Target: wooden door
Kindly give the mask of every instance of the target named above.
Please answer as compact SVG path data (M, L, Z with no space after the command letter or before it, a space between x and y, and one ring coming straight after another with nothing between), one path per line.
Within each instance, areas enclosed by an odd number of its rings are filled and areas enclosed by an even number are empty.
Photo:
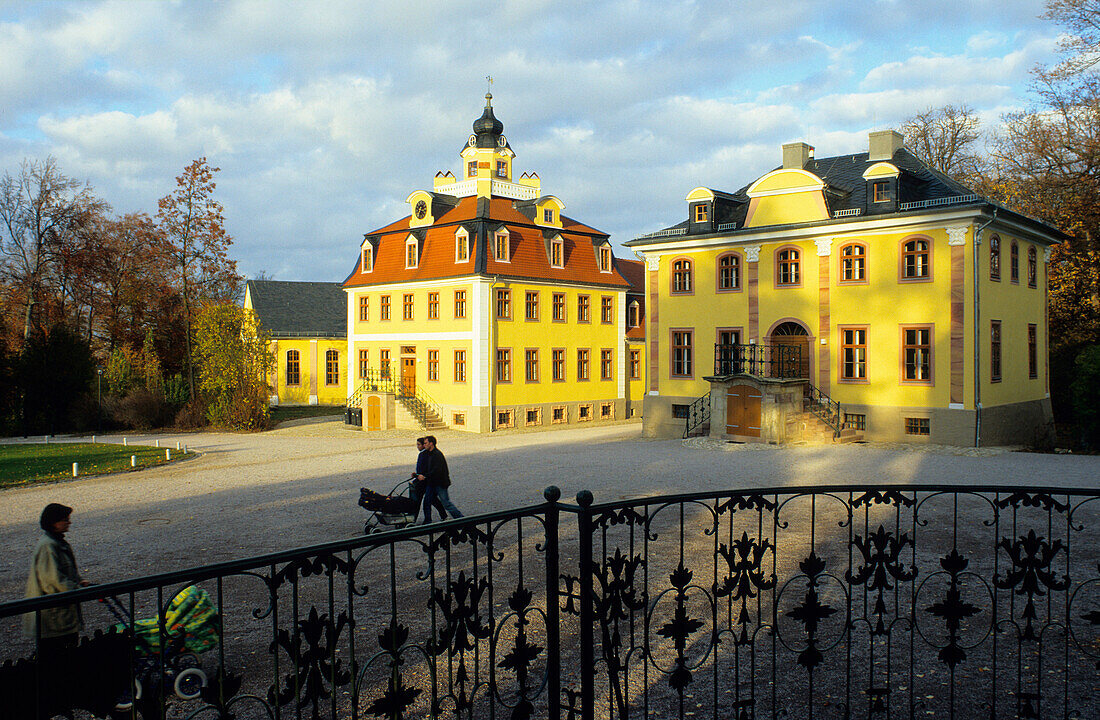
M810 348L808 334L783 334L778 332L770 337L770 344L774 346L785 346L793 349L792 355L784 355L784 358L790 357L793 363L794 353L798 353L800 360L797 366L798 374L794 377L810 379ZM781 365L773 361L777 377L792 377L791 373L797 368L793 365L785 362ZM800 332L805 333L803 329L799 327ZM787 323L784 325L793 325L793 323Z
M733 435L760 437L761 433L761 402L762 394L760 390L747 385L733 385L728 388L726 399L726 434Z
M367 399L367 407L366 430L381 430L381 399L377 396L369 396Z
M416 389L416 357L401 357L401 379L402 395L408 397L414 396Z

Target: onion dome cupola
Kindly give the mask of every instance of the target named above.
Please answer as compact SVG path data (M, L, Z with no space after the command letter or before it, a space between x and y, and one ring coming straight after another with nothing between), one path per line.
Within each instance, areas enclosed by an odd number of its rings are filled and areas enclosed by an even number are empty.
M500 142L503 132L503 123L495 117L491 103L492 99L492 93L486 93L486 104L482 116L473 122L474 139L478 148L496 148Z

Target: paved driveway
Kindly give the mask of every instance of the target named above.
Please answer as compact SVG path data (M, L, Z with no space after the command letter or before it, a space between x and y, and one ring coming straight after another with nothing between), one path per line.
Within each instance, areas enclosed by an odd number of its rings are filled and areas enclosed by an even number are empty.
M0 491L0 546L5 550L0 571L0 599L22 597L29 555L37 536L37 517L45 503L58 501L76 508L70 538L85 576L103 582L323 542L358 534L366 514L355 505L360 485L383 491L410 472L416 458L412 432L365 433L347 428L337 421L306 421L263 434L195 434L130 437L130 442L185 442L198 457L155 469ZM1100 487L1100 457L1019 453L1000 448L975 450L881 445L774 447L641 439L638 423L538 432L506 432L482 437L447 431L438 437L456 482L450 496L467 515L540 502L546 485L557 484L568 501L581 489L590 489L598 501L679 491L854 482L1060 485Z

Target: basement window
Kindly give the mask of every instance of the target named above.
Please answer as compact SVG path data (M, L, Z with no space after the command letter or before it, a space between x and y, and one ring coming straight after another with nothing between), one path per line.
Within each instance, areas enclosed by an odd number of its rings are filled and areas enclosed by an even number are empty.
M930 418L917 418L907 417L905 420L905 433L908 435L913 435L926 436L930 435Z

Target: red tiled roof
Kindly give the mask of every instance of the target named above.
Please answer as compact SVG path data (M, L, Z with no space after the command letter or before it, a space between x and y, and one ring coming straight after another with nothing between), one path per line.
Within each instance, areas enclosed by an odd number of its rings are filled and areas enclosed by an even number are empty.
M478 198L463 198L456 206L440 214L434 225L410 229L408 216L367 234L379 240L375 246L373 272L360 273L361 256L343 286L347 287L437 279L477 274L475 268L485 267L480 274L487 275L600 285L625 289L631 284L617 269L617 262L610 273L600 273L593 241L607 238L606 234L563 216L561 234L565 247L564 268L550 267L543 236L543 229L514 208L513 200L494 198L488 202L488 217L478 217ZM510 237L510 262L498 262L492 253L493 237L487 232L487 248L478 248L475 241L468 262L455 263L455 234L460 223L474 236L475 224L486 221L494 231L501 224L508 230ZM405 268L405 241L410 232L423 236L418 268ZM482 252L487 253L484 259L477 257Z
M616 257L615 262L615 267L623 277L630 285L629 293L636 294L644 294L645 290L645 262Z

